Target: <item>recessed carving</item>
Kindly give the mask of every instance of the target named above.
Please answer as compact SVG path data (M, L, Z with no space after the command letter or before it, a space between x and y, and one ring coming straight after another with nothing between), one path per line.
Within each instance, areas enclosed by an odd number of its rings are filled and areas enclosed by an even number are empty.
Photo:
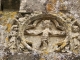
M77 49L78 49L80 41L79 42L80 38L79 27L80 26L78 22L78 21L73 18L72 19L69 15L65 16L65 14L61 13L64 15L60 16L60 14L45 14L39 13L41 14L37 13L39 14L32 13L31 15L25 14L24 17L19 17L19 20L18 18L14 19L14 21L12 25L11 31L9 37L9 42L8 46L10 50L11 53L13 54L19 52L24 52L35 51L39 53L43 53L44 51L51 52L61 52L65 53L63 52L67 53L72 51L70 50ZM73 46L75 47L72 47Z

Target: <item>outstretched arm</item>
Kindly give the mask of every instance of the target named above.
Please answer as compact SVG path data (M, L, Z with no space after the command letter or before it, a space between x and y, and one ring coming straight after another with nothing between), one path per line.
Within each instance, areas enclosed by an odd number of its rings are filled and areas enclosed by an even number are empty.
M42 33L42 31L40 30L26 30L27 34L33 35L37 35Z
M66 34L66 32L64 31L51 31L51 35L54 36L65 36Z

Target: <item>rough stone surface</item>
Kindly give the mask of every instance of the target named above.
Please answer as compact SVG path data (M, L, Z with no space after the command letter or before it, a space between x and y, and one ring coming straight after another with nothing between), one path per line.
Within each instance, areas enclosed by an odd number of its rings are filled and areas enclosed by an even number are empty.
M7 59L10 60L15 60L13 59L20 60L39 60L39 56L38 55L34 55L29 53L24 54L26 53L23 54L19 53L14 55L9 55Z
M47 0L34 0L36 1L32 0L27 1L29 0L21 0L22 3L20 4L21 6L20 7L20 11L25 10L27 13L28 10L39 11L44 11L45 10L45 6L44 6ZM34 7L34 8L33 9L33 7Z
M10 9L20 8L18 14L15 10L15 12L8 11L0 12L0 59L7 60L80 60L80 23L79 18L80 20L79 14L80 16L79 9L79 5L80 7L79 0L34 0L21 0L20 6L19 8L19 4L15 5L20 1L14 1L15 3L12 2L12 0L7 1L3 0L4 3L9 2L9 4L4 4L4 8L7 9L9 8Z

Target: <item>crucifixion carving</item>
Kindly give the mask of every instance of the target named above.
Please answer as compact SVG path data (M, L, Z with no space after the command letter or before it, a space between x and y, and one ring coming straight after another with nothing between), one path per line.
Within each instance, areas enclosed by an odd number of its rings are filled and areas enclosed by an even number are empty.
M26 29L26 33L29 35L35 35L33 36L41 35L41 43L43 43L43 47L46 47L44 48L45 50L48 44L49 37L50 35L54 37L56 37L65 36L66 34L66 32L64 31L56 31L52 29L52 24L51 20L43 20L42 23L42 28L41 26L42 29L41 30L37 29L38 30L30 29ZM41 44L40 43L39 47L36 48L39 49L39 48ZM58 23L57 22L57 24L58 24ZM33 46L33 48L34 48L34 47Z

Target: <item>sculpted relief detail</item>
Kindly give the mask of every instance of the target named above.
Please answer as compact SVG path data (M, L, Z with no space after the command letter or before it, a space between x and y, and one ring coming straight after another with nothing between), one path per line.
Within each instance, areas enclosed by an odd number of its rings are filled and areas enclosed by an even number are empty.
M46 20L42 21L42 27L41 25L42 30L37 30L27 29L26 32L27 34L32 35L37 35L41 34L41 42L39 42L44 44L42 45L45 47L47 47L47 46L49 42L48 39L49 41L49 35L54 36L62 36L66 35L65 31L58 31L52 30L51 25L51 21L49 20ZM40 47L35 48L38 49ZM40 46L42 44L38 45ZM34 46L33 47L34 49Z
M51 14L43 14L35 15L35 12L34 15L30 15L26 14L25 15L24 17L19 17L17 20L17 18L15 19L17 23L18 24L13 24L11 30L10 34L9 35L9 42L8 47L11 53L14 54L16 52L25 52L34 51L42 53L45 51L50 52L66 52L66 53L71 52L71 50L79 49L78 48L80 45L80 23L79 25L78 20L76 20L70 17L71 16L66 16L66 15L62 13L63 15L61 16L57 14L58 15L54 14L53 15Z

